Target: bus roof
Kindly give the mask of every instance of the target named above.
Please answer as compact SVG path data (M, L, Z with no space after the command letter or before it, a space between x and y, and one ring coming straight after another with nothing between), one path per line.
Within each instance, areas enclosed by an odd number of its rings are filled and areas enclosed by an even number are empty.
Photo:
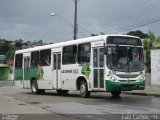
M64 42L56 43L48 45L34 47L26 49L16 51L15 54L23 53L28 52L40 50L52 48L56 48L70 45L79 44L83 43L96 41L100 40L104 40L109 36L122 36L129 37L138 38L138 37L127 35L119 35L115 34L117 35L111 34L113 35L102 35L90 37L80 39L74 40L69 40Z

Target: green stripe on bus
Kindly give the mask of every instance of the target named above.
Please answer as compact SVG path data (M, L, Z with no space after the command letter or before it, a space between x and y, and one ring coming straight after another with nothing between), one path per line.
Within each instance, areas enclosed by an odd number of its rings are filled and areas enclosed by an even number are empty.
M125 83L119 82L113 82L109 80L106 80L105 83L106 91L124 91L139 90L144 90L145 86L145 81L137 82L133 82L127 83L123 82Z
M30 67L32 68L28 68L24 70L24 80L31 80L34 76L37 80L37 74L38 68L36 67ZM23 80L23 69L21 68L16 68L15 71L14 76L14 80Z
M14 72L14 80L23 80L23 69L21 68L16 68Z
M30 67L32 68L27 68L24 72L24 80L31 80L33 77L37 79L37 74L38 68L36 67Z

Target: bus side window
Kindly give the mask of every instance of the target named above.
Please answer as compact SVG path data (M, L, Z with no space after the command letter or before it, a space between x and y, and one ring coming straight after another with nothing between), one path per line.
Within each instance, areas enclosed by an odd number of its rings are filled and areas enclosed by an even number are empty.
M35 51L31 53L31 67L37 67L39 62L39 51Z
M62 60L62 64L75 64L76 62L77 49L77 45L71 45L73 46L69 46L63 47L63 51Z
M89 63L90 61L90 59L91 47L90 43L87 43L83 44L79 44L78 47L78 63Z
M51 49L47 49L45 50L41 50L40 53L40 61L42 66L50 66L51 62Z
M23 56L23 54L16 54L15 61L15 68L22 68Z

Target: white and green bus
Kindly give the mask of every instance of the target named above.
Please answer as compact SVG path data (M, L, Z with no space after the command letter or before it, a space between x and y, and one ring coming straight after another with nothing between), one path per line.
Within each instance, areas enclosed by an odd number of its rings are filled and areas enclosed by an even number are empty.
M16 85L20 85L24 88L31 88L31 91L35 94L43 93L47 90L56 90L60 94L65 94L69 91L79 90L82 97L89 97L91 92L111 92L112 96L116 97L120 95L122 91L143 90L145 86L145 78L144 59L142 41L137 37L130 36L126 35L100 35L102 36L97 36L74 40L42 46L21 50L15 51L14 72L14 80Z

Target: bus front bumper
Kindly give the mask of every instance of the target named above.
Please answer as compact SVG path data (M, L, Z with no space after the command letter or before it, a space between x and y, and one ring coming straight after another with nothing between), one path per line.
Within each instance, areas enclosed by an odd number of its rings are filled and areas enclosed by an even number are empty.
M110 92L111 91L124 91L139 90L144 90L145 88L145 80L144 80L140 82L132 82L128 83L124 82L115 82L108 80L106 80L105 83L105 87L106 91Z

